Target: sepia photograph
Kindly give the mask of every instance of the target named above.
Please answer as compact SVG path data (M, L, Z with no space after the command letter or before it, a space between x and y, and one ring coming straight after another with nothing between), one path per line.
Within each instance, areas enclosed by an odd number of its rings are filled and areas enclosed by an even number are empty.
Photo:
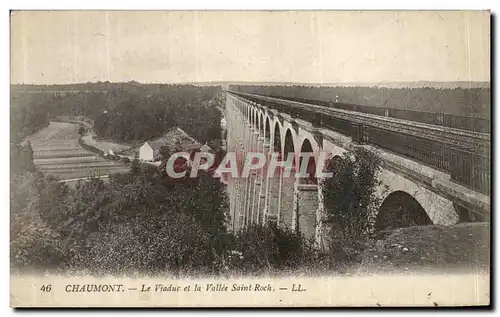
M437 307L490 305L492 97L490 83L491 15L489 11L347 11L269 10L265 11L169 10L145 11L65 10L11 10L10 19L10 307Z

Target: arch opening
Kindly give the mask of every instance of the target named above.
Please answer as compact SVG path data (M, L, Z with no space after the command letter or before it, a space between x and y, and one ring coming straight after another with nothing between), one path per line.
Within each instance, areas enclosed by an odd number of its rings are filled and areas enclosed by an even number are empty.
M302 144L300 151L299 163L298 167L298 171L304 170L303 164L307 164L304 172L308 175L304 175L299 178L299 182L302 184L317 184L316 171L316 162L312 146L309 140L305 139ZM312 154L312 156L308 156Z
M285 134L285 138L282 156L283 161L289 162L289 155L292 155L291 166L281 168L281 180L282 186L281 195L280 218L280 222L282 226L294 230L299 230L295 212L296 211L295 182L295 149L292 135L289 128Z
M270 126L269 117L266 117L265 124L265 128L264 132L265 132L264 134L266 141L270 139L271 134L270 133Z
M485 215L478 212L474 212L474 210L464 207L454 202L453 205L454 209L458 216L458 221L459 223L470 222L480 222L489 221L489 218L485 216Z
M375 227L377 231L382 230L388 230L407 227L429 225L433 223L424 209L416 199L408 193L401 191L395 191L385 198L378 212L376 219Z
M296 167L295 164L295 151L293 139L290 129L288 129L285 135L285 140L283 154L283 160L287 160L288 156L289 155L293 155L292 165L292 169L294 172Z
M264 134L264 114L262 113L260 113L259 118L259 127L260 135L263 136Z
M274 137L273 148L274 152L277 152L281 154L281 135L279 126L276 122L274 130Z
M336 155L332 157L328 158L324 167L324 171L332 172L333 173L333 177L340 170L343 163L343 160L341 156L337 155Z
M277 167L268 178L267 182L269 187L269 195L266 197L267 201L267 213L266 217L268 222L274 225L278 225L281 221L280 210L281 190L280 186L281 186L280 182L281 180L279 170ZM275 122L273 132L273 143L272 145L274 153L278 153L280 159L281 153L281 137L280 128L278 122ZM271 131L269 128L269 134Z

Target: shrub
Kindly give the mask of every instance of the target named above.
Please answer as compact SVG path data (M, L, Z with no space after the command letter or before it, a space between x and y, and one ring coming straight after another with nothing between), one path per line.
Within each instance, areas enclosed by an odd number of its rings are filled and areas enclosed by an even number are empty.
M64 267L68 258L67 251L58 232L53 229L46 219L56 222L64 212L62 199L66 192L66 187L50 177L45 177L40 173L28 173L20 175L11 175L11 212L10 243L11 263L13 267L21 268L32 267L41 267L45 268Z
M65 267L68 259L68 254L63 244L59 235L45 224L37 214L31 215L23 214L25 215L14 215L11 220L11 237L10 246L11 266L18 268L27 268L42 267L46 269L61 269Z
M264 271L269 271L298 268L304 265L311 254L312 250L307 244L301 235L290 230L268 225L250 225L250 226L238 232L235 237L231 250L228 256L230 268L240 270L247 273L253 272L258 273Z
M145 219L141 217L137 217L125 223L111 223L104 226L98 231L91 233L80 248L79 256L75 257L72 264L76 267L103 274L132 274L136 272L147 273L168 273L176 275L209 270L214 258L211 253L210 240L206 233L195 220L182 214L169 213L155 219Z

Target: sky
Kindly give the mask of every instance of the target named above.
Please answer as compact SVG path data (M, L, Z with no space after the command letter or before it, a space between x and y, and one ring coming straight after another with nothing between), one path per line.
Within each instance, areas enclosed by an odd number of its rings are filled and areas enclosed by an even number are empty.
M223 81L329 83L440 81L490 81L490 14L483 11L412 11L273 11L22 11L12 11L11 16L11 83L40 84L59 84L104 81L116 82L133 80L145 83L202 82Z

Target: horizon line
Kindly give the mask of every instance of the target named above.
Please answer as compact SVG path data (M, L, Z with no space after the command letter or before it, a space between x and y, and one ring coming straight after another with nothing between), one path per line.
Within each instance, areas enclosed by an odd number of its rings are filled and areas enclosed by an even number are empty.
M62 83L26 83L22 82L14 83L10 83L10 86L55 86L74 85L97 84L130 84L153 85L191 85L202 84L207 85L211 84L218 85L227 84L225 85L236 84L247 84L254 85L258 84L273 85L305 85L328 86L341 86L346 85L350 86L355 85L368 85L373 86L415 84L413 85L432 84L456 84L474 84L491 85L491 81L434 81L426 80L404 81L392 81L370 82L327 82L323 83L317 82L304 82L282 81L246 81L242 80L238 81L228 81L224 80L212 81L193 81L171 82L149 82L133 80L121 81L99 81L74 82Z

